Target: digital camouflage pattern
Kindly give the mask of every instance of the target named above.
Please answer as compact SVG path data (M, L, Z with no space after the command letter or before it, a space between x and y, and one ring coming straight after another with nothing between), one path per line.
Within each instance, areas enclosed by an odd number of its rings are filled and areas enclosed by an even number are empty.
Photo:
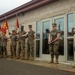
M18 58L20 58L21 51L22 53L22 57L24 60L25 56L25 41L26 37L25 36L21 36L27 33L24 31L19 31L18 34L19 38L18 36Z
M10 37L11 42L10 42L11 54L11 58L14 57L16 57L16 51L17 39L17 35L16 34L14 35L13 33Z
M28 41L27 42L28 48L27 53L28 51L28 59L29 57L34 58L34 33L36 33L32 30L33 31L29 31L28 34Z
M57 39L57 41L51 44L50 45L50 49L51 57L52 61L54 58L54 54L57 60L59 55L58 49L59 47L59 41ZM58 30L56 29L54 30L52 30L50 34L50 38L52 42L55 38L56 38L58 34Z
M5 55L3 56L7 57L7 44L8 38L6 36L2 36L2 57L4 53Z

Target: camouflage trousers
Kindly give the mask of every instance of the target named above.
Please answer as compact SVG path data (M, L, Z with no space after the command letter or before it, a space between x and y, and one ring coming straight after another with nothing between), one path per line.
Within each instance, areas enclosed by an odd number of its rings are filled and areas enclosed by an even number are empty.
M50 49L51 59L53 59L54 58L54 54L56 59L58 59L59 55L59 54L58 50L59 46L58 44L52 44L54 45L50 45Z
M7 46L2 46L1 54L3 58L3 54L6 58L7 56Z
M10 46L11 50L11 57L16 57L16 45L12 45Z
M19 41L18 46L18 56L19 58L22 51L22 57L25 58L25 43L20 43Z
M30 43L31 42L27 42L27 48L28 46L27 52L28 58L31 57L29 58L34 58L34 42Z
M0 56L2 52L2 46L0 46Z

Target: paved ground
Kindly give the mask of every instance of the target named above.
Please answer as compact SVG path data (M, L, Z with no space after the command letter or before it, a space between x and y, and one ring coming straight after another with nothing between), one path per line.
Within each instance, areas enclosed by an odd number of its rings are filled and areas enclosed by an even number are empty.
M48 67L44 67L30 64L29 63L19 62L14 60L0 59L0 75L75 75L75 72L72 72L61 70ZM27 60L26 62L28 62Z

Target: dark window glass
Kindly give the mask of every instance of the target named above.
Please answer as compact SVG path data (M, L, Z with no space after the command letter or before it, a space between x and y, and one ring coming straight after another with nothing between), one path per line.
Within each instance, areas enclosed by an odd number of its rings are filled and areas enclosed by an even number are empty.
M67 16L68 20L67 31L68 36L73 36L71 32L72 32L72 28L74 25L74 19L73 18L74 14L68 14Z
M74 54L73 45L73 41L75 40L71 39L68 39L68 43L67 41L68 45L68 57L67 55L68 61L73 61L74 59Z
M50 31L50 21L44 21L43 24L43 36L42 41L43 39L42 48L42 53L45 54L49 54L49 49L48 40L49 32L47 31Z
M36 40L36 57L39 57L40 56L39 52L40 54L40 40Z

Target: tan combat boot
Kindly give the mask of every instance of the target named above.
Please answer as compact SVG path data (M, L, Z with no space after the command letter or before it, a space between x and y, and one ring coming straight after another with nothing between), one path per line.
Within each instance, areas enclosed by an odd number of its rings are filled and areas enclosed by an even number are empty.
M5 58L7 58L7 55L5 55Z
M53 61L52 57L50 63L54 63L54 59Z
M29 60L29 58L24 59L27 60Z
M19 54L16 59L20 59L20 58Z
M73 68L75 68L75 64L74 63Z
M34 58L30 58L31 61L34 61Z
M16 59L16 55L14 53L13 58L14 59Z
M57 58L55 64L59 64L58 60Z
M25 59L24 55L21 59L21 60L25 60Z

